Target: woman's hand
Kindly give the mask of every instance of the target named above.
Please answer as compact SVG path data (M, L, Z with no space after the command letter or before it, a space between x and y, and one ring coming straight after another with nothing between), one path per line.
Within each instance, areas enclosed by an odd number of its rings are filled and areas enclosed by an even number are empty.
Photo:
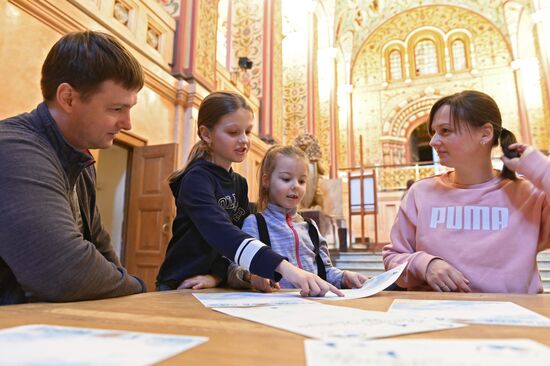
M463 274L450 264L441 259L433 259L428 265L426 272L426 281L433 290L440 292L471 292L469 285L470 281L463 276Z
M342 281L342 288L350 289L353 288L361 288L363 284L368 278L368 277L362 274L355 272L347 270L343 272Z
M214 275L208 274L206 275L199 275L185 279L178 287L178 289L191 289L195 290L200 289L213 288L217 286L221 282L221 278Z
M282 276L297 288L301 290L300 292L301 296L324 296L329 291L339 296L344 296L344 294L331 284L323 280L315 274L305 271L296 267L285 260L283 260L276 269Z
M509 158L505 156L502 156L501 159L506 167L514 172L518 170L520 162L520 157L526 155L530 154L534 149L532 146L518 143L515 143L508 146L508 149L519 153L519 157L515 158Z

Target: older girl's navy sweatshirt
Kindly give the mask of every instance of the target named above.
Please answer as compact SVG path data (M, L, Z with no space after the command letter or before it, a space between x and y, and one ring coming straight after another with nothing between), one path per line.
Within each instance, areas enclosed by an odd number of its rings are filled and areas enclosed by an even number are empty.
M260 241L245 233L240 229L249 212L248 208L247 185L245 178L238 174L205 160L199 160L192 163L185 172L170 184L171 189L176 200L177 212L172 228L173 236L169 243L164 261L157 277L157 289L162 290L176 289L184 279L198 275L213 274L225 279L228 265L231 261L262 277L279 280L281 276L274 270L284 258L272 250Z

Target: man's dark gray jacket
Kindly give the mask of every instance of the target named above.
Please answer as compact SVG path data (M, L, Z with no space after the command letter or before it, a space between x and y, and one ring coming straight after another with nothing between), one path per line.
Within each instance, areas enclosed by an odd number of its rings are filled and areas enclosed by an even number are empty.
M144 292L144 286L141 280L128 274L121 264L113 249L109 234L104 230L96 204L95 173L92 157L88 154L74 149L64 138L46 105L42 103L34 111L0 121L0 304L11 304L35 301L63 302L114 297Z

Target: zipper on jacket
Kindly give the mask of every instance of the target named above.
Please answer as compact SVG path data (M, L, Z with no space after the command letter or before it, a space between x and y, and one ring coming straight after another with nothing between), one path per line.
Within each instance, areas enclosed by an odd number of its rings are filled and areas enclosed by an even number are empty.
M292 223L292 218L290 213L287 213L286 217L286 221L288 225L292 231L294 236L295 252L297 262L297 266L301 269L303 269L302 266L300 257L299 252L299 239L298 234L295 229Z

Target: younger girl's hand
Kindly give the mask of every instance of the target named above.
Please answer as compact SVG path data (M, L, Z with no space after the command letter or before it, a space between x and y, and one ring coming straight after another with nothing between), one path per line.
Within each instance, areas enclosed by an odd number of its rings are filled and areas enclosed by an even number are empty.
M252 274L250 279L251 287L259 291L270 293L275 291L279 291L280 287L279 283L276 283L268 279Z
M213 288L217 286L221 282L221 278L217 276L210 274L204 275L199 275L185 279L179 286L178 289L193 289L195 290L200 289Z
M363 283L368 279L368 277L362 274L356 272L348 271L347 270L343 272L342 281L341 280L342 285L342 288L350 289L351 288L358 288L362 287Z
M518 143L513 144L509 145L508 149L518 152L520 157L531 153L535 149L531 146L527 145ZM511 159L505 156L502 156L501 159L506 167L514 172L518 170L520 162L520 158L513 158Z
M450 264L440 259L433 259L428 265L426 272L426 281L433 290L440 292L471 292L469 285L470 281L463 276L463 274Z
M324 296L329 291L330 291L339 296L344 296L344 294L331 284L323 280L315 274L305 271L291 264L287 261L283 260L276 269L280 274L297 288L302 290L300 292L301 296Z

